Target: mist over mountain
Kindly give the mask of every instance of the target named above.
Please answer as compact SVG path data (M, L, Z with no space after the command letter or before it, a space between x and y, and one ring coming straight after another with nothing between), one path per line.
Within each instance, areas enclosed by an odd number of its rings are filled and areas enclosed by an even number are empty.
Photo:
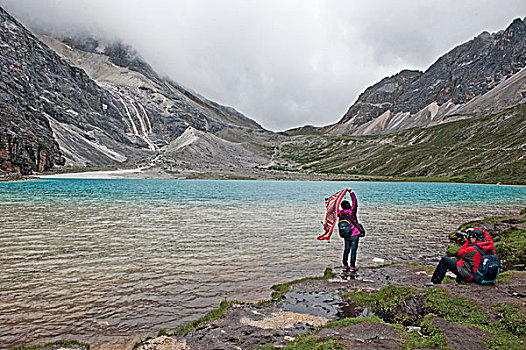
M162 78L128 46L121 43L104 43L92 38L68 38L63 41L45 36L36 37L2 9L0 9L0 25L2 76L0 87L2 114L0 118L0 148L2 152L2 171L8 173L29 174L34 171L50 170L55 165L64 165L72 167L101 166L126 163L132 165L136 162L154 155L184 132L189 126L206 133L216 134L228 141L241 142L251 135L251 139L257 139L261 135L267 138L272 134L253 121L230 107L222 106L180 86L176 83Z
M455 48L441 57L424 72L416 71L403 71L393 76L385 78L364 91L339 122L326 128L325 131L331 134L340 134L361 135L393 132L414 127L421 127L446 122L450 117L460 115L471 116L475 113L491 113L524 102L526 82L522 76L520 83L516 81L513 88L504 93L482 109L477 107L474 102L468 108L467 104L494 89L503 88L500 84L519 72L526 66L526 21L518 18L504 30L491 34L485 31L471 40Z

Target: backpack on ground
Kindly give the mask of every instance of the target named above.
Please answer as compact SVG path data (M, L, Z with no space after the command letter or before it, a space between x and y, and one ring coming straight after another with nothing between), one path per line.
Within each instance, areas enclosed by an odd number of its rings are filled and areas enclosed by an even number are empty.
M346 238L350 238L352 233L352 229L351 225L350 220L347 216L346 218L340 219L338 223L338 228L340 237L345 239Z
M479 266L477 270L473 274L474 281L479 284L487 284L494 283L498 276L500 271L501 264L499 260L495 255L491 254L486 254L481 248L476 245L473 246L482 254L482 258Z

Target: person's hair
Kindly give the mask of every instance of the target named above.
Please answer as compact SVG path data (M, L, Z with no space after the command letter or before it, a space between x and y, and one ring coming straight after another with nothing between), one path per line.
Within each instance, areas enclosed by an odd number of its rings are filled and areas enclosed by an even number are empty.
M474 229L476 230L471 230L469 233L469 238L475 238L477 242L478 241L485 241L485 235L483 231Z
M351 209L351 205L350 205L349 201L345 200L341 202L341 205L342 209Z

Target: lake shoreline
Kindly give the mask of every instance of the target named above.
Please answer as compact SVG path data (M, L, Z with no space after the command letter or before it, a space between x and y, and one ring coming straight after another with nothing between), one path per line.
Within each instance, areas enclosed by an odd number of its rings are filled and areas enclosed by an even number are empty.
M396 182L448 183L513 186L526 186L526 184L491 182L467 182L456 179L435 177L409 177L387 176L354 175L313 173L265 169L231 169L227 171L208 171L187 169L183 169L168 171L165 169L157 167L141 167L139 168L129 168L106 170L96 170L88 171L84 170L71 172L57 172L33 174L22 178L15 178L11 181L21 181L35 179L149 179L180 180L263 180L286 181L339 181Z
M379 266L362 268L358 273L348 273L339 268L327 269L322 277L305 278L274 286L271 300L263 303L241 304L234 302L221 304L220 308L190 325L181 327L170 334L163 330L155 337L138 342L133 349L142 350L198 349L208 345L219 348L241 347L255 349L266 345L268 349L320 347L323 343L330 347L354 348L365 345L376 348L467 348L518 348L524 345L526 313L526 257L524 251L526 236L526 207L517 214L503 217L490 217L461 224L458 229L475 226L490 231L501 256L504 271L494 285L481 285L456 281L450 272L442 284L427 289L423 284L431 279L434 268L410 263L395 262ZM317 303L327 310L334 308L338 312L321 315L313 305ZM450 234L451 243L458 244L458 238ZM522 232L522 241L517 242L517 232Z
M125 345L136 350L183 350L217 348L232 349L236 348L255 349L263 345L270 350L292 345L307 348L312 344L340 345L346 348L353 348L360 345L389 348L457 348L475 345L479 348L502 348L520 346L524 343L526 312L524 300L526 296L526 274L524 265L512 267L500 276L497 284L485 286L469 283L458 283L447 277L443 284L430 288L422 286L431 276L434 268L410 263L392 262L384 265L364 267L356 274L345 273L340 267L327 268L323 276L304 278L273 286L272 299L256 302L222 301L219 307L194 322L169 331L161 329L156 336L137 340L134 345ZM458 226L475 225L492 231L496 242L506 242L507 232L519 229L526 233L526 207L519 214L505 217L493 217L461 224ZM90 348L88 344L62 342L61 349L84 350ZM119 349L123 344L104 347L98 345L90 349ZM40 347L46 350L55 349L56 344ZM330 310L325 314L320 313L321 309ZM521 253L520 248L514 248L517 254ZM317 310L316 305L323 307Z

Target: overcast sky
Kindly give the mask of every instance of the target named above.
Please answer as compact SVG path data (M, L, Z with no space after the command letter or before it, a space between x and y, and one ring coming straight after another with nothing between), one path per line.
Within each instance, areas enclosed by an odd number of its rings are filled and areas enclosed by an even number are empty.
M86 33L124 41L137 49L145 60L161 74L217 102L234 107L266 128L276 131L309 124L321 126L337 122L367 87L403 69L425 70L439 57L454 47L471 39L485 30L491 33L504 29L516 18L526 16L526 0L367 0L186 0L0 0L0 5L30 29L50 31L60 35Z

